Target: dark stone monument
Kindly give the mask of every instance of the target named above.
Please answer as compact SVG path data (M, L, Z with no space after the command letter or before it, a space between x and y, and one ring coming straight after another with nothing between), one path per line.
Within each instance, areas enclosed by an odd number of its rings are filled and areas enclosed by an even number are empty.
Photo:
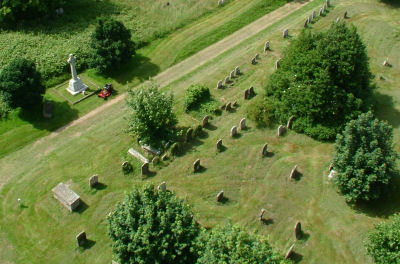
M141 175L143 176L149 173L149 163L145 162L147 163L143 163L143 165L141 167Z
M76 237L77 242L78 246L78 247L82 246L86 243L87 239L85 231L83 231L79 233Z
M95 187L98 183L98 174L97 174L93 175L93 176L89 178L89 186L90 188Z
M193 166L194 172L198 172L199 171L201 167L200 163L200 159L197 159L193 164Z

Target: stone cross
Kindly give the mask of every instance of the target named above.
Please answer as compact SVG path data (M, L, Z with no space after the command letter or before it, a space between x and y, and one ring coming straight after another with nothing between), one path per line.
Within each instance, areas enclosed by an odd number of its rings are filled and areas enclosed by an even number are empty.
M72 79L77 80L77 74L75 65L76 61L76 59L72 53L71 55L70 53L69 58L67 61L70 65L71 69Z

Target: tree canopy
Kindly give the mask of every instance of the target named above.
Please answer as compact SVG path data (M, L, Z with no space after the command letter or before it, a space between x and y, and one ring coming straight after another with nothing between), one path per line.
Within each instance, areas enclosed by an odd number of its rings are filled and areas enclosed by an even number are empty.
M42 97L45 92L45 88L41 81L41 75L36 69L34 62L21 58L14 60L8 65L0 71L0 97L9 107L14 108L18 107L29 108L42 103Z
M130 60L135 53L135 47L134 43L131 39L131 33L121 22L108 18L106 19L99 19L95 30L91 36L91 46L94 51L91 66L100 72L107 72Z
M108 217L108 226L109 232L112 242L112 250L117 259L118 263L122 264L141 263L173 263L178 264L195 263L197 256L195 247L196 243L196 238L200 232L200 228L195 221L191 209L183 201L175 196L172 192L166 191L156 191L153 185L146 185L142 190L135 189L130 193L126 195L122 203L118 204L116 208Z
M291 116L295 116L293 124L293 129L320 140L332 140L343 128L346 122L355 118L362 112L368 109L373 87L370 82L372 77L369 67L366 49L354 26L349 27L343 22L335 23L325 32L312 34L309 30L304 30L299 37L292 41L284 53L279 68L271 77L266 87L267 94L272 100L274 114L279 121L286 122Z
M282 256L272 249L267 240L261 238L250 234L237 225L228 225L222 228L216 228L207 232L203 232L199 240L201 250L199 253L199 257L197 264L231 263L252 264L256 264L261 263L268 264L287 263Z
M375 263L379 264L396 263L400 263L400 214L395 214L392 220L388 222L383 222L375 225L375 228L369 232L368 237L368 241L365 242L366 249L368 254L373 258Z
M359 116L357 120L353 120L348 123L345 128L342 135L337 136L335 147L336 149L333 160L333 166L336 172L334 180L341 192L345 197L347 202L354 203L361 201L377 200L387 190L394 176L398 174L396 167L396 161L397 155L393 148L393 134L392 127L388 124L375 118L371 112Z
M161 141L168 141L174 136L177 119L175 114L173 111L173 96L162 93L158 90L158 86L153 82L150 83L141 88L136 91L129 91L129 96L127 102L128 106L132 109L128 123L129 127L128 130L135 135L143 142L149 144L159 145Z

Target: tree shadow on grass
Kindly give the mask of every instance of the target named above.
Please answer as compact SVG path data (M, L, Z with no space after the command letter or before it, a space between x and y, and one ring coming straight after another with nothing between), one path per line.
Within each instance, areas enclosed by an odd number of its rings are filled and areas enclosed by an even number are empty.
M388 95L377 92L374 95L374 107L375 115L381 120L385 120L387 121L395 128L399 127L400 123L400 112L396 109L394 104L393 97Z
M78 110L72 108L68 102L64 101L62 102L53 102L53 113L52 117L47 119L43 117L42 112L42 106L38 106L33 109L25 110L21 109L18 115L21 119L32 124L33 127L40 130L54 131L64 125L78 118Z
M379 1L385 4L389 5L393 7L399 8L400 6L400 1L396 0L381 0Z

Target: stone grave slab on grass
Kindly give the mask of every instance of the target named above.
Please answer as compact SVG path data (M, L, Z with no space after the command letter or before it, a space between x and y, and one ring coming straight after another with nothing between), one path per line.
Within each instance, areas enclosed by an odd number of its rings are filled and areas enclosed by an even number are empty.
M79 206L80 202L80 196L73 191L65 184L61 182L55 187L52 190L54 197L66 208L71 212L73 211Z
M147 163L150 161L138 152L132 148L131 147L128 151L128 153L142 161L143 163Z

